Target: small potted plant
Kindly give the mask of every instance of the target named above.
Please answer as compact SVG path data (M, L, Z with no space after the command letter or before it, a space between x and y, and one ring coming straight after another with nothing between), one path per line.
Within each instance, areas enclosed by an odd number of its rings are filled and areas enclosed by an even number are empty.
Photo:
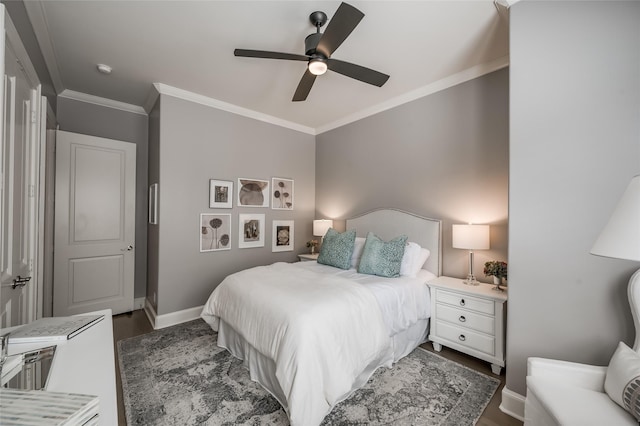
M503 279L507 279L507 263L502 261L489 261L484 264L484 276L494 276L494 284L496 284L496 287L494 287L494 290L499 291L504 291L501 287Z
M306 243L306 247L310 248L310 253L313 254L314 254L316 246L317 248L318 242L318 241L312 239Z

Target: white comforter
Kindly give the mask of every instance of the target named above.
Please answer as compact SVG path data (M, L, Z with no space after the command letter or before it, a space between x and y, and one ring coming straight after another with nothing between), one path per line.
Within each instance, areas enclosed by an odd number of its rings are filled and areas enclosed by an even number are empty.
M274 361L276 368L276 376L286 400L282 402L292 425L314 426L319 424L333 406L348 396L359 376L369 367L369 372L382 365L390 367L394 359L391 337L420 320L429 317L429 290L422 279L400 278L391 279L359 274L353 270L345 271L312 262L293 263L280 263L248 269L228 276L212 293L202 312L202 317L217 331L220 318L228 324L260 353Z
M357 377L370 364L383 362L390 366L392 359L390 333L385 324L375 296L362 285L341 277L324 274L299 266L303 264L276 263L272 265L252 268L228 276L212 293L203 310L202 317L216 329L220 317L262 354L275 361L277 377L288 403L287 411L292 425L317 426L335 404L349 393Z

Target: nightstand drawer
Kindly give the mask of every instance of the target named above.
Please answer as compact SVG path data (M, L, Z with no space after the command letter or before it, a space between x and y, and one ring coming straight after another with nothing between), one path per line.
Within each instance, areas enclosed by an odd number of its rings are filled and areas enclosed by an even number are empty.
M442 338L456 343L485 353L491 355L495 355L495 338L483 335L462 327L455 326L443 321L437 321L437 335Z
M495 318L491 316L481 315L464 309L442 304L436 304L437 319L446 321L461 327L467 328L488 334L493 336L495 332Z
M440 302L482 313L490 315L494 315L495 311L494 302L491 300L484 299L439 289L436 290L436 302Z

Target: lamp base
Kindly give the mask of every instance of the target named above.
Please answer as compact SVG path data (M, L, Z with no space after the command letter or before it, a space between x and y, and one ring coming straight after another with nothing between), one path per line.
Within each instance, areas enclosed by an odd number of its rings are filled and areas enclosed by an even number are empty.
M462 281L463 283L464 284L472 286L477 286L480 284L479 281L477 281L474 275L470 274L469 274L466 279Z

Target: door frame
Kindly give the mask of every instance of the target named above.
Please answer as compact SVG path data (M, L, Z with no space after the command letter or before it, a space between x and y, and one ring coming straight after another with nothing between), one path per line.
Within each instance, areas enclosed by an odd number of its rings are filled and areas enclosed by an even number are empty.
M45 166L42 161L41 153L44 147L43 133L46 116L45 100L42 96L40 83L34 67L14 25L5 9L4 5L0 5L0 41L2 48L2 53L0 57L0 66L1 76L5 76L5 57L8 44L15 55L31 89L31 94L29 104L29 125L27 130L28 136L26 151L29 157L28 190L28 205L26 213L28 217L28 250L27 254L31 278L26 290L27 300L25 304L26 310L21 319L25 322L30 322L42 316L42 270L39 266L37 256L41 246L39 242L41 233L40 229L44 219L41 213L41 190L45 190L41 185L44 174ZM4 84L0 84L0 117L4 117ZM4 129L0 127L0 133L4 133Z

